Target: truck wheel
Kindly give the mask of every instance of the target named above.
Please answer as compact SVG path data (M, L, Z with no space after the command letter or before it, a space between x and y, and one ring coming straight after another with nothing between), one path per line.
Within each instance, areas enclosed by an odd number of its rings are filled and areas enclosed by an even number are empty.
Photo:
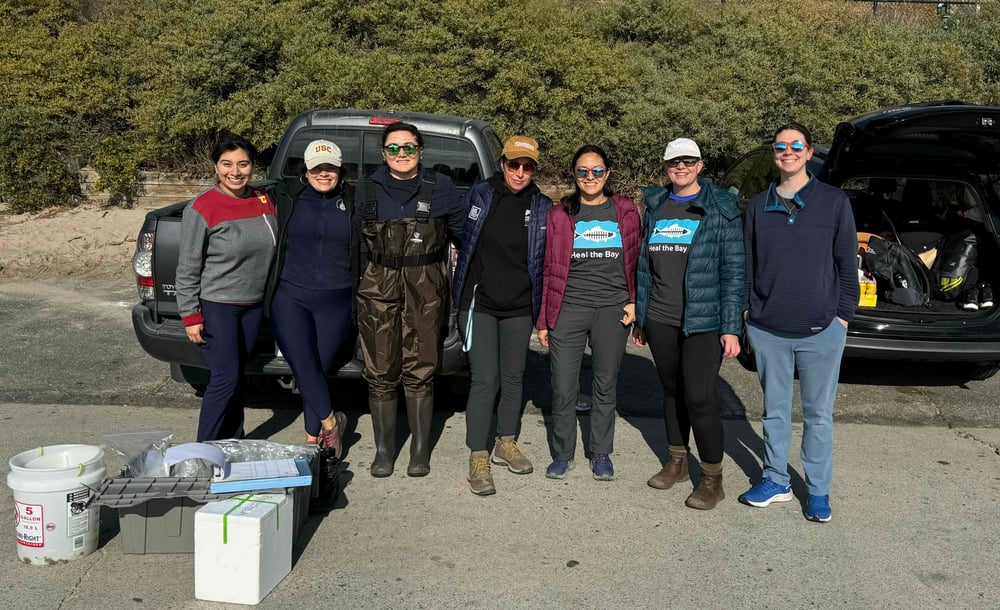
M209 378L209 370L175 363L171 363L170 368L171 378L180 383L187 383L198 393L202 393L206 389Z
M469 394L470 378L466 375L449 375L447 376L440 376L435 379L436 385L435 394L444 400L437 400L436 403L447 405L449 409L459 411L465 409Z
M970 365L966 374L970 380L985 380L990 378L1000 371L1000 362L982 362L980 363L973 363Z

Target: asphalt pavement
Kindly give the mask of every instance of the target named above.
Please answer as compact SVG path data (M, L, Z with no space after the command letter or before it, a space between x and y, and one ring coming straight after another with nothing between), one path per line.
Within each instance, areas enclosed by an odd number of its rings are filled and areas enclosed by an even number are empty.
M831 523L816 524L803 519L801 470L793 450L795 501L760 509L740 505L735 498L758 476L762 442L756 421L726 420L725 499L714 511L700 512L683 506L690 482L665 491L650 489L645 480L658 470L666 441L661 419L625 416L617 421L614 482L593 481L582 458L589 418L580 416L581 441L577 467L565 481L548 480L542 473L548 460L545 419L538 407L527 405L520 442L537 471L517 476L494 466L498 494L483 498L470 494L466 482L468 452L464 445L464 413L444 411L436 414L430 476L418 479L405 476L408 445L403 445L394 476L373 480L367 470L374 453L369 415L350 412L341 504L328 515L310 517L295 546L293 572L260 604L260 608L765 608L997 608L1000 597L1000 429L892 426L837 423ZM124 555L114 511L103 511L100 549L88 556L58 565L35 566L18 563L12 523L0 545L0 608L207 608L223 606L194 600L193 555ZM69 442L100 444L108 431L168 425L178 442L192 440L198 411L188 408L0 403L0 444L9 456L29 448ZM247 410L249 436L295 443L301 439L301 418L295 411L260 408ZM0 494L0 515L14 512L10 491Z
M0 403L18 403L82 405L93 404L198 408L199 400L187 385L170 381L167 364L150 358L139 346L132 329L130 311L137 297L131 277L76 276L0 282ZM958 363L846 360L842 366L835 416L838 422L973 427L1000 427L1000 374L988 380L971 380L967 368ZM619 411L626 416L657 417L661 410L661 396L648 349L629 345L622 366L619 385ZM758 420L763 400L757 378L734 361L724 363L718 388L724 418ZM546 410L550 391L544 349L533 341L525 382L525 399ZM261 408L296 407L297 399L276 387L256 389L250 405ZM364 405L364 387L359 382L338 383L333 397L338 407L349 409ZM443 397L438 406L451 411L464 409L464 397ZM584 360L583 385L589 384L589 359Z
M759 474L761 392L755 376L732 361L724 363L718 390L726 427L725 500L716 510L702 513L683 506L692 484L658 492L644 483L666 457L659 389L647 350L629 346L620 375L614 482L594 482L582 460L566 481L550 481L541 473L549 460L543 414L548 410L547 360L541 347L533 343L526 374L522 445L538 471L521 477L495 467L497 495L481 499L468 492L463 397L439 388L430 476L419 480L405 477L406 444L393 477L378 481L367 474L374 451L361 381L336 381L332 398L350 417L341 505L326 517L310 517L297 543L293 571L260 605L264 608L689 608L771 607L914 608L1000 608L1000 405L1000 378L970 380L960 365L848 360L842 365L837 405L832 523L820 525L804 520L797 450L792 453L797 501L757 510L735 500ZM169 425L180 442L194 439L199 400L190 387L169 380L167 365L144 355L133 336L128 312L136 296L130 279L97 276L17 280L0 286L0 467L5 476L9 457L33 447L71 442L99 444L107 432ZM104 510L99 551L59 566L34 566L18 563L12 519L0 544L0 608L206 608L219 606L194 600L192 555L124 555L115 512ZM251 436L289 442L301 440L299 398L272 387L255 389L247 413ZM0 491L0 514L13 515L12 494ZM580 422L583 440L589 423L585 415Z

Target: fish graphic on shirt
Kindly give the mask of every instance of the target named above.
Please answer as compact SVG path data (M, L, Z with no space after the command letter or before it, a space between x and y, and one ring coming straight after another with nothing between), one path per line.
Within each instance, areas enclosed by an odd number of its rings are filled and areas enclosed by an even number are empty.
M666 219L657 221L652 232L650 240L650 244L690 244L695 233L700 223L700 220L685 219Z
M622 247L622 242L617 223L613 221L578 221L575 226L573 248L578 249Z

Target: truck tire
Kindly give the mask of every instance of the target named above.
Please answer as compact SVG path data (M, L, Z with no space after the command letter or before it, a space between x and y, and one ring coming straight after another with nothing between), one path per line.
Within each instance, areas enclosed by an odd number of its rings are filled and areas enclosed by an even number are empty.
M981 362L977 363L971 363L966 374L969 378L971 380L979 381L988 379L994 376L1000 369L1000 362Z
M188 383L198 394L203 393L207 386L209 378L209 370L175 363L170 363L170 370L171 378L180 383Z

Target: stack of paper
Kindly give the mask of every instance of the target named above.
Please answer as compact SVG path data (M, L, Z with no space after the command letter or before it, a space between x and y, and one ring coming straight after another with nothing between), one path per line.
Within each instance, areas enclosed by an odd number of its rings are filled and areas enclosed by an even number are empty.
M312 482L312 476L308 463L303 459L278 459L246 462L226 463L224 468L216 468L216 474L210 486L211 493L222 493L309 486Z

